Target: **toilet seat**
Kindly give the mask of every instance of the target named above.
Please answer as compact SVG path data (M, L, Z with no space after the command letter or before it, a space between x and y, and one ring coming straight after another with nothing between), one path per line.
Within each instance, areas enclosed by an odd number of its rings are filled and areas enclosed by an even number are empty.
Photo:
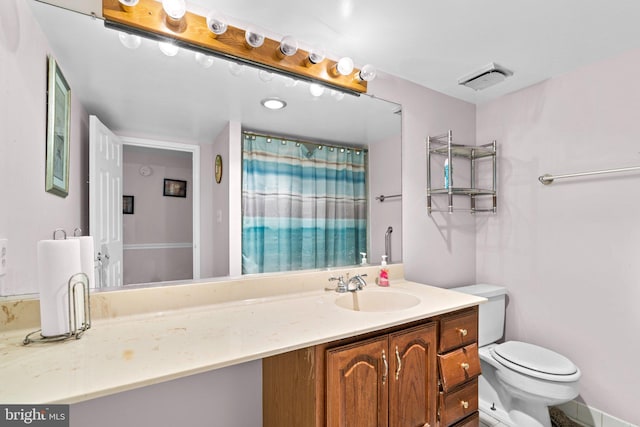
M581 375L579 369L567 358L557 353L545 348L528 343L516 341L509 341L491 348L491 353L492 357L501 364L515 371L537 378L551 381L566 382L576 381Z

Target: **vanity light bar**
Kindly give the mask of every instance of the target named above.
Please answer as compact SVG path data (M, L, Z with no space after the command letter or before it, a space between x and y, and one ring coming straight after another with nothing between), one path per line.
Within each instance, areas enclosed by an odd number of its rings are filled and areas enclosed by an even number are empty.
M355 69L347 76L334 72L337 62L329 59L325 59L316 64L308 60L309 53L301 49L291 56L279 54L281 42L265 37L263 44L257 48L250 48L245 41L245 30L229 25L225 33L216 36L209 30L205 17L187 11L179 26L167 24L162 4L154 0L141 0L133 7L121 7L119 0L102 0L105 26L129 33L163 41L173 41L176 45L252 66L310 82L317 82L335 89L356 95L367 92L367 81L358 78L361 70Z

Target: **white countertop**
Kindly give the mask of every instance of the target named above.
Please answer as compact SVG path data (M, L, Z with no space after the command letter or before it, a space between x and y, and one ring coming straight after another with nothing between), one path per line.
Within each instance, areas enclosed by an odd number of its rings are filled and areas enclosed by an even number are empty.
M391 288L380 288L371 283L362 293L400 291L420 297L420 304L407 309L389 312L355 312L337 306L334 302L341 294L320 290L200 306L162 312L95 320L90 330L80 339L61 343L21 345L28 330L13 330L0 335L0 398L2 404L21 403L74 403L269 356L430 317L481 303L485 299L402 280L392 280Z

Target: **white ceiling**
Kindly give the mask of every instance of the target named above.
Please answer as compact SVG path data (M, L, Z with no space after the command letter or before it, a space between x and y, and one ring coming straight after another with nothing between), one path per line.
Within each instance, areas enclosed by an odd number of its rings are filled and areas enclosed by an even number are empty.
M313 2L296 0L188 0L189 8L197 12L215 8L229 16L233 24L242 27L251 24L262 26L273 39L289 33L308 45L322 44L334 57L352 56L359 67L369 62L381 70L455 97L474 103L481 103L568 71L640 46L640 0L461 0L326 0ZM499 85L477 92L457 84L457 79L491 62L495 62L513 71L514 75ZM72 8L84 8L84 12L100 11L101 0L50 0L70 4Z

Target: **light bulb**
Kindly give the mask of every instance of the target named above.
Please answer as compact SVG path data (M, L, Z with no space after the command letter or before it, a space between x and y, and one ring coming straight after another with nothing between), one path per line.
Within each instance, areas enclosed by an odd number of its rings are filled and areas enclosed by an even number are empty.
M207 14L206 19L207 26L211 32L217 36L222 34L226 32L228 27L227 19L224 15L220 13L215 10L212 10Z
M274 74L268 71L262 70L260 70L258 74L261 81L266 82L273 80L274 76Z
M365 65L365 67L364 65L358 74L358 79L360 80L369 82L375 79L377 73L375 67L369 64Z
M325 49L320 47L317 47L310 50L309 54L308 59L311 64L317 64L321 62L325 59L326 56Z
M163 8L168 17L174 20L179 20L185 15L186 11L186 0L163 0L162 2Z
M344 92L339 91L335 90L331 90L331 96L337 101L341 101L344 97L345 96Z
M196 62L204 68L209 68L213 65L214 59L212 56L204 54L200 52L196 52L195 54L195 58Z
M240 76L244 71L245 67L241 64L231 61L233 62L229 62L228 66L229 70L230 73L235 76Z
M284 86L288 88L291 88L296 86L297 84L297 80L293 79L292 77L286 76L282 76L282 80L284 81Z
M245 39L248 45L253 48L258 48L263 45L265 36L261 33L252 28L248 28L245 32Z
M341 75L346 76L350 75L353 71L354 67L354 63L352 59L348 57L343 57L338 61L336 65L336 69L337 73Z
M163 0L162 2L163 8L168 18L173 21L177 21L181 20L184 16L186 12L186 0Z
M285 36L281 41L279 48L281 53L286 56L292 56L296 54L298 50L298 43L296 39L291 36Z
M136 49L140 46L142 41L141 37L136 35L120 32L119 35L119 39L123 46L127 47L129 49Z
M315 97L319 97L323 95L325 90L325 87L319 84L315 83L311 83L309 89L311 95Z
M139 0L119 0L122 9L128 12L130 12L134 6L135 7L138 4Z
M174 56L178 53L179 49L180 48L176 45L172 43L166 42L158 42L159 48L165 55L170 57Z

